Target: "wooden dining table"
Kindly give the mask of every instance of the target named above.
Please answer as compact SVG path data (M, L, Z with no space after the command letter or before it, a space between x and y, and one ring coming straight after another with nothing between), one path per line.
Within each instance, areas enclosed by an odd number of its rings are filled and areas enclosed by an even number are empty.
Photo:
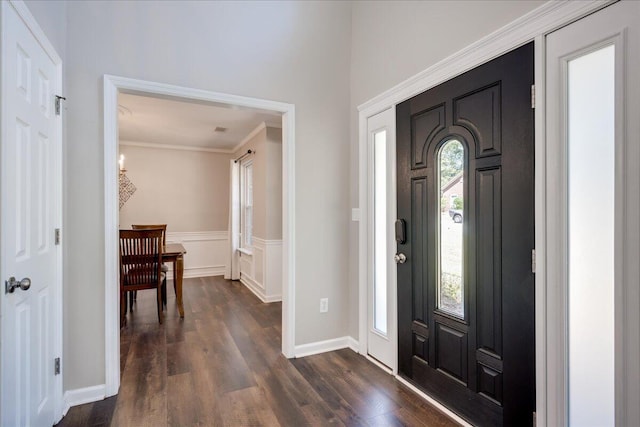
M174 287L179 313L181 318L184 318L184 312L182 291L184 267L184 256L187 252L183 245L178 243L169 243L164 246L162 257L163 261L173 263L173 269Z

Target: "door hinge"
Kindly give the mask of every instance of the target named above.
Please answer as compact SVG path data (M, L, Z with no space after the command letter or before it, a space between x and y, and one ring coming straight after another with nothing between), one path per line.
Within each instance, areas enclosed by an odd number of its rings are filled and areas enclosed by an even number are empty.
M536 93L535 89L535 85L531 85L531 108L534 109L535 109Z
M533 427L536 427L537 425L537 415L535 411L533 413Z
M55 231L55 245L60 245L61 236L61 232L59 228L56 228Z
M54 363L54 374L59 376L61 367L60 361L60 357L56 357Z
M531 254L531 265L532 273L536 273L536 250L534 249L532 249Z
M55 95L55 113L58 117L60 115L61 111L61 100L66 100L66 97Z

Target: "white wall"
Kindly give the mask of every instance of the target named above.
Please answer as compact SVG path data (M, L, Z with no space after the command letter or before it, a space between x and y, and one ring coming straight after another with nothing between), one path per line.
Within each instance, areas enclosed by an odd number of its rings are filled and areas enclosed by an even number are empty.
M351 97L350 194L350 207L358 207L358 119L357 106L387 90L541 5L545 1L429 1L423 2L401 1L353 1L352 11L351 66ZM348 332L353 337L358 337L358 225L355 221L349 225L349 307Z
M65 269L65 365L74 368L65 370L65 391L104 383L104 286L116 286L104 283L103 152L102 75L109 74L293 103L296 107L296 298L296 345L343 336L346 332L347 247L345 237L347 230L348 190L343 184L348 178L349 114L350 4L346 2L146 2L134 1L112 2L67 2L67 134L65 160L68 173L67 188L68 200L65 218L67 258L71 260ZM319 315L318 302L322 296L332 299L330 315ZM331 174L317 165L332 165Z
M167 232L227 231L228 227L229 197L229 161L232 155L218 153L132 146L130 141L120 141L120 153L125 155L126 175L136 187L136 191L120 210L120 228L130 228L132 224L167 224Z

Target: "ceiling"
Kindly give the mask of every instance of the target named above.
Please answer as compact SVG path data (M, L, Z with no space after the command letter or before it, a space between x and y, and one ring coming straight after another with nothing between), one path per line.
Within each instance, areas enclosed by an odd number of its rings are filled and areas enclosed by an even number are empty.
M119 140L154 145L193 147L232 152L251 132L264 122L268 126L281 128L281 115L271 112L216 105L194 101L187 101L174 98L171 99L120 93L118 98L119 110Z

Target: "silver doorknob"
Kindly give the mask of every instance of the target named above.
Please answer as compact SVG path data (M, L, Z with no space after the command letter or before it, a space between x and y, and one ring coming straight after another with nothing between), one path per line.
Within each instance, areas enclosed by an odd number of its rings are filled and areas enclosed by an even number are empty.
M31 281L28 277L18 281L14 277L10 277L9 280L5 281L5 294L14 292L16 288L20 288L20 289L25 291L29 289L31 285Z
M401 253L397 253L399 254L394 255L394 261L399 264L401 264L405 263L407 258L406 258L405 254Z

